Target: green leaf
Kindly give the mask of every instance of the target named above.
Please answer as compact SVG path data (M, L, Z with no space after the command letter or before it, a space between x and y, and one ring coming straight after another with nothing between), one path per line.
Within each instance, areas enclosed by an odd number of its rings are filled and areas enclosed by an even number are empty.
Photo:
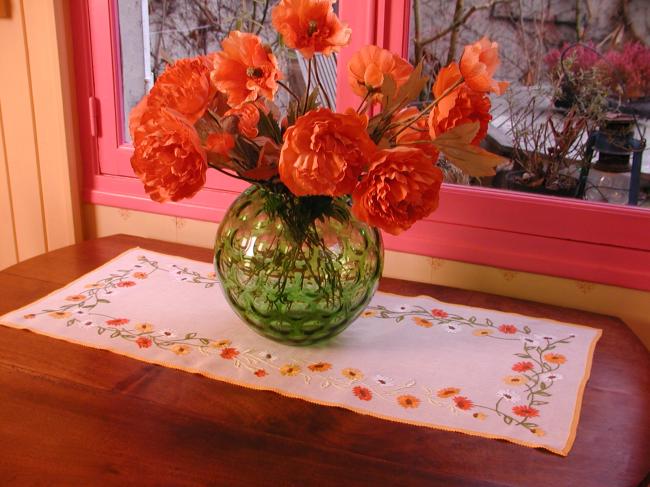
M210 340L205 338L200 338L200 343L204 345L208 345L210 342Z
M119 329L115 329L110 336L110 338L115 338L119 336L120 336L121 333Z
M523 329L526 334L530 334L531 332L531 331L530 327L526 326L525 325Z
M396 318L396 322L400 322L403 321L404 317L405 316L399 316Z
M540 396L549 397L552 395L546 392L540 391L537 391L533 394Z
M106 299L97 299L97 302L100 303L109 303L112 302Z
M547 401L539 401L535 400L531 402L531 405L545 405L550 403Z
M386 113L390 113L406 105L411 101L417 98L426 85L428 81L427 77L422 77L422 63L420 63L415 68L407 80L399 89L393 100L390 100L382 111Z
M260 117L258 124L258 129L259 135L268 137L276 143L281 145L282 141L282 136L280 127L275 119L271 116L270 112L267 114L262 110L258 108L259 113Z
M521 358L531 358L531 356L529 354L517 353L515 355Z
M540 389L542 390L546 389L547 386L546 385L544 382L541 382L540 385Z
M195 338L197 334L196 332L191 332L193 333L188 333L185 335L185 339L191 339Z

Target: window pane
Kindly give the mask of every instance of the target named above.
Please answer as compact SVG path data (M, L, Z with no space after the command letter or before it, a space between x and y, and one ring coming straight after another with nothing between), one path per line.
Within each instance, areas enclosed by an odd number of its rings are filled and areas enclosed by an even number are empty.
M220 50L220 43L232 29L256 33L271 47L278 58L285 80L296 93L304 93L307 76L307 67L302 57L281 47L277 34L271 25L271 10L280 0L118 0L122 66L123 124L123 141L129 141L128 126L128 113L150 88L155 80L164 70L167 64L181 58L197 56ZM324 57L317 55L316 59L323 84L331 100L336 100L336 56ZM279 90L275 101L282 108L289 102L285 90Z
M491 150L507 155L513 162L500 167L494 178L469 179L448 163L447 178L449 182L622 204L635 199L638 205L650 208L650 152L645 151L640 171L634 171L632 140L641 141L650 117L650 82L628 82L638 88L624 87L611 79L643 77L640 73L650 73L650 48L646 47L649 40L650 10L642 7L645 0L630 0L628 12L637 12L634 33L646 46L639 44L628 57L626 44L611 35L622 20L619 5L614 1L598 2L598 9L573 0L520 0L493 2L482 0L412 0L409 56L412 63L423 62L426 70L432 76L451 61L460 59L463 47L485 36L498 43L502 63L494 78L511 82L510 92L501 97L491 96L492 118L484 145ZM589 134L599 133L592 162L588 164ZM621 100L625 111L629 109L639 110L636 119L621 120ZM431 101L431 86L420 96L423 104ZM577 41L587 44L587 48L564 49ZM611 121L614 112L618 113L617 120Z

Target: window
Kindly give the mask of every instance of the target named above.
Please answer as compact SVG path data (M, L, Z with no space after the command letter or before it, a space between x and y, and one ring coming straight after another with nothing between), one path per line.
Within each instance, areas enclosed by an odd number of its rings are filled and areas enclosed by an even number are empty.
M399 237L386 236L386 246L390 249L488 265L650 290L650 212L634 208L536 196L493 189L446 185L439 210ZM145 24L145 0L95 2L86 0L71 3L75 41L75 62L80 132L85 164L84 198L89 202L214 221L219 221L229 204L243 187L240 183L224 176L211 174L206 188L192 200L161 205L148 200L140 183L131 173L129 161L131 149L124 132L124 115L130 103L128 96L129 81L121 76L124 57L131 54L120 48L120 36L133 36L144 44L147 38L145 25L149 26L149 42L164 29L152 14ZM353 52L365 44L374 43L408 56L411 4L410 0L339 0L339 16L353 28L352 44L338 58L336 99L339 110L359 103L347 88L347 78L344 67ZM130 4L134 17L140 12L140 28L121 26L119 9L128 8L122 5ZM147 72L155 73L154 64L147 68L142 47L141 59L142 93ZM199 22L189 29L197 29L205 25Z

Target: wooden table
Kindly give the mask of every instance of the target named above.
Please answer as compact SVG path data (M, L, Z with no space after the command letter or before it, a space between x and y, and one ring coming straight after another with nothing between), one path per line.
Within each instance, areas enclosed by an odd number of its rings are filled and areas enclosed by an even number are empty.
M595 314L456 289L385 279L381 289L409 295L426 293L441 300L585 324L605 330L596 348L592 374L586 389L576 443L567 458L505 442L389 422L337 408L320 406L272 393L256 391L19 330L0 327L0 485L124 485L377 486L440 485L617 487L640 485L650 468L650 355L620 319ZM130 247L137 246L207 261L212 258L209 250L126 236L116 236L77 244L21 263L0 273L0 314L33 301L96 267Z

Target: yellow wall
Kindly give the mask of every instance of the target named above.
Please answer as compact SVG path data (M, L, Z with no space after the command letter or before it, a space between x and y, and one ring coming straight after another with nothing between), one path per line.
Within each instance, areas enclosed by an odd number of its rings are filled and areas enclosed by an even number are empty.
M523 272L518 272L490 267L396 252L386 251L384 276L485 292L621 317L650 349L650 293L611 286ZM218 224L89 204L83 207L85 238L93 238L123 233L211 248Z
M10 18L0 18L0 236L0 270L19 261L75 242L80 235L80 218L73 132L68 47L65 12L66 2L61 0L10 0Z

